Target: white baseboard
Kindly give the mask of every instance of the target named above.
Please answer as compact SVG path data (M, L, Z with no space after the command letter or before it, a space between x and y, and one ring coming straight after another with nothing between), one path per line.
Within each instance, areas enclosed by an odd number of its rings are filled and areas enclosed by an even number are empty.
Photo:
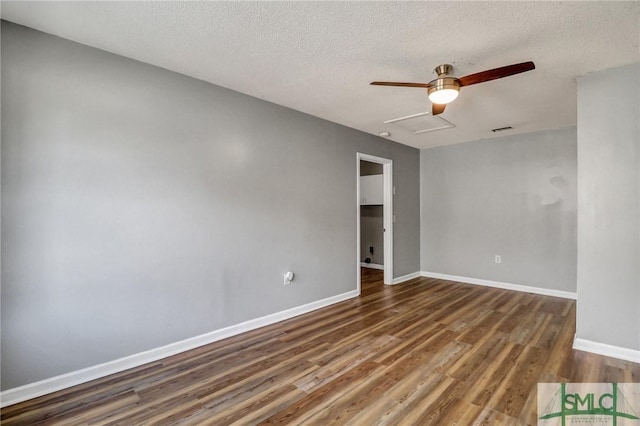
M411 273L403 276L398 277L393 279L393 285L401 283L421 276L421 274L418 270L418 272Z
M597 354L616 358L637 363L640 363L640 350L635 350L592 341L575 337L573 344L573 349L589 352Z
M361 262L361 266L367 268L375 269L384 270L384 265L377 264L371 263Z
M94 366L57 376L4 391L0 393L0 407L4 407L87 382L129 369L211 343L303 314L358 296L358 290L348 292L279 312L227 327L167 345Z
M577 296L575 292L570 292L558 290L515 284L499 282L488 280L465 277L422 271L420 276L455 281L471 284L479 285L503 289L557 297L576 300Z

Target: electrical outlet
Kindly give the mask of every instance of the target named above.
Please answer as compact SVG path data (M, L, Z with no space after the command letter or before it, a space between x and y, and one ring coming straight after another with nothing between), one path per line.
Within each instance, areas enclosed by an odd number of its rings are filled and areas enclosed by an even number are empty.
M495 262L496 264L500 264L502 260L501 256L499 255L495 255Z

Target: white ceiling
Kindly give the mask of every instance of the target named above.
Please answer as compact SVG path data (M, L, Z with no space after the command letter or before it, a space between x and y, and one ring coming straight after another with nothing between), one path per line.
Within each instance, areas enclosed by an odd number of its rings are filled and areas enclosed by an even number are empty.
M389 139L419 148L449 144L494 137L490 129L507 126L515 128L497 135L512 134L576 125L576 77L586 73L640 61L640 2L207 2L1 2L4 19L200 79L373 134L386 130L392 133ZM431 110L424 89L368 86L370 81L379 80L426 82L434 78L433 68L442 63L454 64L454 75L461 76L488 69L532 59L538 68L534 71L462 89L460 97L441 115L457 127L416 135L383 121Z

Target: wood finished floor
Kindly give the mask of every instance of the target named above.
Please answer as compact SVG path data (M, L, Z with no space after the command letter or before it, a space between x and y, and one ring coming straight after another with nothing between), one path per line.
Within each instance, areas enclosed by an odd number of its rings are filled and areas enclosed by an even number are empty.
M327 308L108 377L1 409L2 425L69 424L75 425L204 424L270 425L274 424L319 425L337 424L360 425L536 425L536 383L541 382L640 382L640 365L571 349L575 326L575 301L424 278L393 286L383 286L381 271L364 269L362 283L362 296Z

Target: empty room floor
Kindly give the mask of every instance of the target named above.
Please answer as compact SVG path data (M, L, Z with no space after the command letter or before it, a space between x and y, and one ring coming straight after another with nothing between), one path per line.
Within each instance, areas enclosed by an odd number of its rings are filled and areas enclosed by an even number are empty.
M348 301L111 376L2 409L2 425L67 424L79 425L198 424L224 425L273 424L315 425L340 424L365 425L454 425L536 425L537 382L640 382L640 365L571 349L575 328L575 302L570 300L425 278L420 278L395 286L382 285L382 271L362 269L362 295Z

